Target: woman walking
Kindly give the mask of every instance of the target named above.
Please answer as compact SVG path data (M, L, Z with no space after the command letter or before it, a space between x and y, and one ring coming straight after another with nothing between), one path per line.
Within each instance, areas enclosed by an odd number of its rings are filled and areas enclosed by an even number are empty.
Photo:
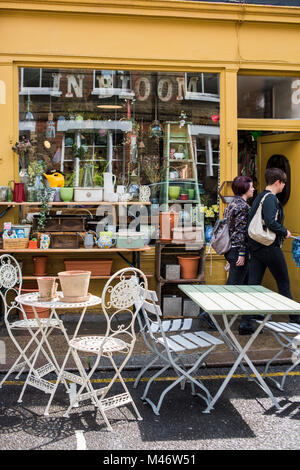
M231 238L231 249L224 255L229 264L229 274L226 285L241 285L248 284L249 253L247 243L247 230L250 207L246 201L253 196L254 190L252 179L247 176L238 176L233 180L232 189L235 195L232 201L225 210L224 215L228 220L228 224L229 234ZM239 326L239 335L249 334L248 323L248 317L244 315Z
M232 201L225 210L224 217L228 219L228 224L229 234L231 238L231 248L225 255L230 267L227 285L240 285L248 283L248 259L247 236L247 229L250 207L247 203L247 200L253 196L254 189L252 179L247 176L238 176L233 180L232 189L235 195Z

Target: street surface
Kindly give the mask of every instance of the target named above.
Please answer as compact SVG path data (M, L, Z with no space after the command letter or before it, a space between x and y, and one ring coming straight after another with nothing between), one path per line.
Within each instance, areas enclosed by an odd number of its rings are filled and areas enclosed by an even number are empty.
M190 392L190 384L183 390L178 386L171 390L164 400L159 416L155 415L148 404L143 404L140 398L151 371L137 389L133 389L133 383L137 373L136 369L122 373L143 419L137 422L131 405L108 411L107 415L113 427L113 432L108 432L100 414L87 402L72 410L68 419L62 416L68 405L68 398L62 385L58 389L51 408L49 417L42 415L49 396L28 385L22 404L17 402L24 376L17 382L12 375L0 391L0 450L102 450L97 457L98 463L112 465L117 464L132 468L148 464L197 464L201 462L198 450L298 450L300 446L300 374L299 370L288 376L284 393L272 386L273 391L281 406L281 410L276 410L271 401L255 383L244 378L241 373L236 373L234 377L210 414L203 414L204 402L198 397L193 397ZM200 372L206 385L213 395L220 385L227 370L219 368L204 368ZM152 396L158 398L161 391L174 376L170 369L161 380L154 383ZM288 366L279 365L270 369L270 373L280 377L280 373ZM100 383L109 377L110 371L99 371L96 378ZM166 455L173 460L175 455L177 460L168 461ZM140 454L134 452L138 450L145 450ZM262 367L257 368L262 373Z

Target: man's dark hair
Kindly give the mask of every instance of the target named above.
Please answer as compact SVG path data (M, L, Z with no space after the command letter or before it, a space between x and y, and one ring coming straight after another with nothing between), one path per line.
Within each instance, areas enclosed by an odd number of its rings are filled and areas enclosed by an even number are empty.
M265 178L267 185L271 185L275 183L278 179L280 183L281 182L286 183L287 179L286 173L285 172L278 168L273 167L271 168L267 168L265 172Z

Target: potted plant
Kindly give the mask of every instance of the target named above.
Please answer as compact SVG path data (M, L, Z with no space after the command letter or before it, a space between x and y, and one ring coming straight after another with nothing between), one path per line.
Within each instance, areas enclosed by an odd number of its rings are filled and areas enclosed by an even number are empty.
M96 155L93 155L93 159L90 161L85 161L84 167L80 169L80 176L81 186L74 189L74 200L83 202L88 201L102 201L103 197L103 172L105 172L108 165L107 160L102 158L96 161Z
M30 241L29 239L29 243L28 248L31 249L37 249L38 247L38 242L37 238L34 237L34 239L33 237Z

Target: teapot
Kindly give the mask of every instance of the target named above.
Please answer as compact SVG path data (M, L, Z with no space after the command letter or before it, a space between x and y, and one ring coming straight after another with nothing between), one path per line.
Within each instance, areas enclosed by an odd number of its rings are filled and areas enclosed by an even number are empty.
M104 231L99 233L99 237L97 242L97 246L100 248L110 248L115 244L114 233L111 231Z
M56 172L55 173L49 174L43 173L43 176L48 180L50 187L64 187L64 176L62 173Z

